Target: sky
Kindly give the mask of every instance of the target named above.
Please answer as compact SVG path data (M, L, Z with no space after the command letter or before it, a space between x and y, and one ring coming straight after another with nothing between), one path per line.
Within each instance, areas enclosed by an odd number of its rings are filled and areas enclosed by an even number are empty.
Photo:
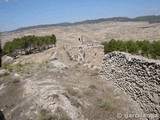
M85 20L96 19L100 18L119 17L117 16L126 17L131 17L131 18L139 16L150 15L160 15L160 0L0 0L0 32L13 30L18 28L37 25L46 24L52 24L66 22L77 22Z

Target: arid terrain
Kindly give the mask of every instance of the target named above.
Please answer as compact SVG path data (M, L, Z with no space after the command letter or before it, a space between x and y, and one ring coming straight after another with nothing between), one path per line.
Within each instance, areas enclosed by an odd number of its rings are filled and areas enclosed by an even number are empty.
M100 43L103 41L109 40L111 39L130 40L145 40L143 39L150 40L159 40L160 38L160 23L156 23L150 24L147 22L100 22L102 23L88 24L83 24L70 26L60 27L52 27L40 28L27 30L8 32L2 33L1 36L2 43L4 43L6 41L11 40L14 38L21 37L27 35L37 35L41 36L46 35L55 34L58 40L61 44L76 44L78 40L82 35L85 42L86 43Z
M11 66L1 70L0 85L0 106L7 120L118 120L146 120L146 117L132 117L128 118L124 115L133 114L139 114L144 112L137 102L134 101L124 90L119 88L114 82L106 78L104 74L101 73L101 68L93 67L88 67L77 61L71 60L64 48L67 45L78 45L78 38L83 38L84 42L83 44L95 44L100 45L104 41L112 39L131 40L160 40L160 24L158 23L150 24L146 22L101 22L103 23L91 24L85 24L62 27L50 27L26 30L9 32L5 32L1 34L1 39L3 44L7 41L11 40L14 38L21 37L27 35L37 35L41 36L55 34L57 38L57 45L54 47L42 52L34 54L20 56L16 59L10 60L9 65ZM5 55L2 60L8 61ZM104 56L97 58L102 61Z

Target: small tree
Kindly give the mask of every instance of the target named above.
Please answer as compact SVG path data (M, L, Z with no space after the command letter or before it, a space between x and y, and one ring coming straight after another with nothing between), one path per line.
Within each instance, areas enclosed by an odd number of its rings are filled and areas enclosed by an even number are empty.
M159 58L160 56L160 40L158 41L151 42L146 40L142 41L136 41L136 42L131 40L127 41L117 40L112 39L111 41L107 42L103 42L102 45L104 46L104 50L105 54L113 51L123 51L128 52L133 54L137 54L137 53L142 55L145 56L149 57L151 56L153 58Z
M129 40L130 41L126 41L126 44L125 42L127 52L132 53L138 53L138 46L135 41Z
M39 36L41 37L32 35L28 36L25 36L21 38L16 38L12 40L14 41L6 42L3 48L3 53L6 54L11 55L11 56L17 52L19 53L20 50L22 54L22 51L26 51L24 52L28 54L31 53L35 50L38 49L40 52L44 46L46 50L47 46L49 49L49 45L52 44L56 44L56 39L55 35L47 36Z

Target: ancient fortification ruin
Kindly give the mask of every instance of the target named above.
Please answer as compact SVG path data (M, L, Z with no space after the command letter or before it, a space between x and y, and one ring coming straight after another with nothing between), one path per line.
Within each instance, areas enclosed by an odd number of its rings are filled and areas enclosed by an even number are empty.
M107 54L104 57L103 46L99 45L91 44L81 44L83 45L69 46L69 45L65 47L67 53L70 58L71 59L75 60L89 67L91 67L95 66L98 68L102 68L102 72L105 74L106 78L113 81L129 95L139 104L146 114L153 114L157 115L153 117L159 117L160 111L160 62L157 60L153 60L149 59L139 56L137 56L122 52L114 52Z
M138 56L134 56L127 53L119 52L113 52L105 55L102 70L107 78L113 81L136 101L143 109L145 113L152 114L160 115L160 62L155 60L151 60Z
M90 44L81 44L83 45L79 45L71 46L69 45L65 47L67 53L70 58L70 59L75 60L82 64L84 64L84 65L89 67L90 68L94 67L98 68L102 68L101 67L103 61L102 57L103 59L104 54L103 50L104 50L102 45Z
M66 51L71 60L79 61L77 62L84 65L90 68L96 68L101 69L102 64L104 55L104 47L103 45L95 44L91 44L87 43L86 39L85 41L83 34L79 39L78 37L78 44L76 45L66 45L64 48Z

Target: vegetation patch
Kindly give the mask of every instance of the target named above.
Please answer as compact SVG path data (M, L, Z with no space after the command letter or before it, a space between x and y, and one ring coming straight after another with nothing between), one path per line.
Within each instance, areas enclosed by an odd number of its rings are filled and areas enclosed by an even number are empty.
M11 72L13 70L13 66L9 63L5 63L2 65L2 69L5 69Z
M17 63L19 64L15 64L17 65L15 66L17 71L20 72L18 71L23 71L25 68L25 64Z
M13 79L12 83L16 83L15 84L20 82L21 81L17 79Z
M70 87L71 88L67 88L66 90L68 93L69 94L72 96L77 96L79 92L79 91Z
M56 120L54 119L53 118L51 114L50 111L46 110L47 109L44 109L40 110L40 112L39 119L37 120L52 120Z
M89 85L87 89L84 90L83 94L87 96L91 96L90 97L94 95L95 93L96 88L97 89L96 85L90 84L92 85Z
M104 47L104 52L105 54L115 51L120 51L127 52L132 54L136 54L151 58L158 59L160 59L160 39L159 41L155 41L151 42L147 40L139 41L138 41L128 40L130 41L116 40L113 39L108 42L103 42L102 44Z
M91 71L91 76L95 76L99 75L99 70L97 69Z
M71 119L67 114L62 108L58 107L57 110L56 110L54 115L53 116L53 120L71 120Z
M100 99L96 100L98 101L98 104L99 108L100 108L106 111L113 110L115 107L113 103L112 102Z
M7 83L11 83L16 84L20 82L20 80L16 78L12 79Z
M66 114L62 108L58 107L54 114L50 114L52 113L48 110L44 109L40 110L39 117L38 115L38 120L71 120L71 118Z
M29 35L31 36L25 36L21 38L17 38L13 39L13 41L6 42L3 48L3 55L8 55L14 57L18 56L16 55L30 54L34 52L38 51L38 52L43 50L46 49L51 48L49 47L53 44L56 44L56 39L55 35L47 36L37 36L31 35L33 36Z
M31 71L35 68L33 68L33 63L27 63L21 64L23 63L16 63L18 64L14 65L13 66L14 71L28 74L32 72Z
M83 94L85 94L87 96L93 96L95 92L91 89L86 89Z
M0 77L8 76L9 74L10 73L6 71L2 74L0 74Z
M5 63L2 65L2 69L5 69L9 71L10 72L14 71L18 72L29 73L30 72L32 63L28 63L22 64L23 63L18 63L14 65L13 65L10 63ZM10 74L7 72L2 76L6 76Z
M70 101L72 105L77 107L77 108L81 106L81 105L77 100L73 98L69 98Z
M5 106L6 109L10 109L15 106L13 105L15 104L9 104L11 105L7 104Z
M92 89L96 89L98 88L94 85L90 85L89 88Z

